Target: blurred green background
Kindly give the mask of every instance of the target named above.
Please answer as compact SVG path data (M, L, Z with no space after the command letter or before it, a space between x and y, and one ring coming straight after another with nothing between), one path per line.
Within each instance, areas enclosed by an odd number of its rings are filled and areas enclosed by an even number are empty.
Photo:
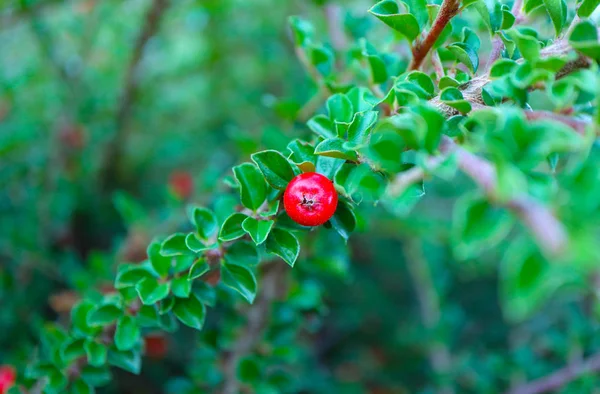
M137 259L153 236L171 233L185 222L185 203L226 207L229 197L221 177L229 174L230 167L262 148L283 149L290 140L310 135L297 113L316 89L297 59L287 23L289 15L300 15L314 23L320 36L328 37L327 19L340 9L308 0L96 0L65 1L47 0L3 1L0 10L0 363L24 364L38 341L39 328L48 320L65 320L75 296L111 282L117 262ZM502 247L472 259L455 260L451 248L451 210L456 194L471 186L464 178L450 184L442 180L431 182L428 196L406 220L392 219L378 207L366 207L360 220L362 234L352 237L348 251L341 239L327 230L314 235L320 252L297 263L289 298L275 307L267 337L280 350L270 364L281 367L268 375L281 392L366 393L495 393L515 379L540 377L600 347L597 316L587 287L567 291L521 323L509 322L502 313L497 266L507 250ZM183 393L191 380L208 393L220 378L218 358L239 327L235 308L223 302L215 308L206 330L199 334L184 330L169 339L169 354L164 360L146 360L140 377L118 372L104 393ZM372 1L343 1L344 11L332 16L353 38L376 33L383 27L365 13ZM179 198L170 179L181 170L192 175L194 190L188 202ZM564 393L591 393L600 383L598 377L590 376L566 386Z

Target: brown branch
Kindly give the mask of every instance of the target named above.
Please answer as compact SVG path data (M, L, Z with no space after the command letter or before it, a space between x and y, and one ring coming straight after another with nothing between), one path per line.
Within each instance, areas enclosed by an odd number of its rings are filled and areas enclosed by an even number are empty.
M558 254L565 249L568 241L566 231L561 223L548 208L540 204L526 194L516 196L504 203L500 202L497 190L497 176L496 171L492 164L460 147L449 138L444 136L439 150L445 154L456 154L459 168L475 182L491 200L497 201L515 214L529 230L542 249L554 255Z
M584 136L588 123L580 120L575 119L571 117L554 113L549 111L535 110L537 111L525 111L526 118L531 121L542 120L547 119L559 122L564 124L571 128L579 134Z
M126 70L123 82L123 87L115 120L115 134L106 147L106 152L101 174L103 181L103 185L105 189L110 182L118 183L119 181L124 148L127 138L127 124L137 93L137 83L135 75L142 57L144 48L151 37L155 35L159 28L162 17L168 6L169 0L153 0L140 33L134 46L133 53Z
M423 61L441 34L444 29L450 21L459 11L460 0L444 0L440 8L437 16L432 25L431 29L423 41L416 44L412 51L413 55L413 58L409 67L409 70L415 70L419 69Z
M586 374L592 373L600 371L600 353L598 353L585 360L567 366L547 376L515 388L507 392L507 394L539 394L556 390L570 382L575 380Z
M223 394L238 394L240 391L240 383L237 378L237 368L240 361L243 357L253 350L260 340L269 318L273 301L285 295L281 293L285 290L284 277L286 266L280 261L269 263L265 268L265 272L262 282L262 293L253 305L249 307L246 315L247 322L244 328L244 332L239 335L233 347L232 352L226 357L224 368L224 383L222 391Z

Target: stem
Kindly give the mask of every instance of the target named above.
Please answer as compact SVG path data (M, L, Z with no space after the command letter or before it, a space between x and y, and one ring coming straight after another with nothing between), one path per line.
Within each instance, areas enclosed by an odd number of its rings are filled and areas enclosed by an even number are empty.
M528 120L532 121L539 120L548 119L556 121L564 124L570 127L578 133L578 134L583 135L585 134L588 123L575 119L571 117L558 114L548 111L537 110L535 111L525 111L525 114Z
M240 335L234 345L231 354L225 359L223 394L238 394L240 391L240 383L237 379L237 368L240 360L254 348L260 340L270 315L272 302L282 297L282 282L284 282L285 267L279 260L268 266L264 274L262 294L255 304L249 308L246 315L247 321L244 332Z
M441 34L444 29L453 17L458 13L460 1L456 0L444 0L429 32L423 41L417 44L413 49L413 58L409 67L409 70L418 70L420 67L423 61Z
M590 356L589 358L565 367L549 375L515 388L507 392L507 394L538 394L556 390L568 383L586 374L594 372L600 371L600 353Z
M433 51L431 55L431 58L434 70L438 79L438 80L445 76L443 65L439 56L439 54L437 51Z
M431 270L418 245L420 241L411 241L408 245L406 253L406 261L407 267L412 279L417 297L422 322L425 329L429 333L437 329L440 324L440 303L438 293L432 278ZM451 366L451 357L448 349L445 343L438 339L433 339L428 345L428 356L431 367L436 374L442 377L447 374ZM450 394L455 391L446 382L440 389L440 393L445 394Z
M343 28L342 13L342 9L340 5L336 4L329 3L324 6L325 17L326 17L329 36L331 40L333 46L335 50L340 51L344 50L347 46L347 40L346 35Z
M126 70L123 85L120 101L117 111L115 122L115 134L112 139L107 145L105 158L102 168L103 186L106 188L109 182L119 183L121 164L123 157L124 146L127 139L127 122L130 116L137 93L137 82L135 78L135 74L142 58L144 48L151 37L155 35L158 30L162 16L167 8L169 0L153 0L151 7L147 14L143 27L133 49L133 54Z
M564 250L568 242L566 231L561 223L548 208L540 204L527 195L519 195L502 204L516 215L530 231L542 249L554 255L558 254ZM459 168L466 174L493 200L498 200L496 171L492 164L458 146L448 137L444 137L440 146L441 153L456 153Z

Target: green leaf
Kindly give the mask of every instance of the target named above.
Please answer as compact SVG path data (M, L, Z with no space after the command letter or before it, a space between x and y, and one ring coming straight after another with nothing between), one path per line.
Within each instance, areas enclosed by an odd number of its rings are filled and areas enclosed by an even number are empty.
M252 160L254 161L264 176L267 182L274 188L280 190L284 190L289 182L293 179L295 175L291 165L287 159L279 152L272 150L268 150L260 152L251 155Z
M90 385L81 379L77 379L71 386L71 390L70 393L73 394L91 394L95 393L94 387Z
M257 290L257 282L254 273L248 268L233 264L223 264L221 268L221 279L224 284L236 291L250 303L253 303Z
M499 78L509 74L517 67L517 63L513 60L509 59L500 59L494 63L490 70L490 78Z
M290 158L303 172L315 172L316 157L314 154L314 147L308 143L300 140L294 140L288 144L287 148L292 154Z
M367 152L367 155L372 162L377 167L390 172L396 172L400 170L402 166L402 162L401 158L402 154L406 148L406 144L403 138L392 130L382 129L372 134Z
M427 0L403 0L403 3L407 5L408 9L412 15L416 18L421 30L425 27L429 19L427 7Z
M351 102L345 94L338 93L329 97L326 102L326 106L328 111L329 117L332 122L338 121L336 122L351 123L353 116L353 110Z
M324 138L332 138L337 137L336 129L332 121L325 115L320 114L315 116L308 120L307 124L308 128L316 134Z
M199 236L194 232L192 232L187 234L184 241L187 248L191 251L195 253L200 253L214 248L217 244L208 245L197 237Z
M88 384L94 387L98 387L103 386L107 384L112 380L110 370L108 366L96 367L87 365L82 368L80 377Z
M245 233L242 227L242 223L248 216L242 213L236 212L227 218L221 227L221 231L219 233L219 240L223 242L232 241L237 239L243 237Z
M499 242L504 239L512 227L514 220L503 209L494 207L485 199L477 195L468 194L459 200L455 207L452 234L454 238L455 252L458 258L463 259L476 256L485 250L494 246Z
M178 256L192 253L187 246L186 241L187 234L181 233L176 233L165 239L162 244L160 250L160 255L167 257ZM172 266L172 258L162 259L152 259L154 268L161 277L167 276L169 271Z
M139 282L144 279L153 276L152 272L152 267L147 264L120 264L117 270L117 275L115 281L115 289L123 289L129 287L135 286Z
M217 231L218 227L216 216L214 214L211 210L201 207L196 207L193 211L193 222L196 228L198 235L203 239L209 239Z
M248 163L244 163L233 168L235 178L240 186L241 199L242 203L245 207L255 211L260 207L265 200L267 192L266 188L266 184L263 176L255 165Z
M68 384L68 380L67 375L58 370L55 370L46 377L46 383L44 387L44 394L63 394Z
M125 223L129 225L137 223L144 220L147 216L146 212L140 203L127 193L122 191L113 193L113 203L116 209L119 213L123 219Z
M263 243L266 239L274 224L274 220L258 220L251 217L247 217L242 224L242 227L246 233L248 233L254 242L258 245Z
M368 12L372 14L387 25L396 31L405 36L411 41L415 39L421 32L418 21L412 14L406 13L400 13L398 4L393 0L383 0L373 6Z
M206 306L193 294L188 298L177 298L173 308L173 312L177 319L187 326L200 330L202 329L205 320L206 312Z
M432 97L434 93L435 87L433 82L431 78L426 74L422 72L418 71L412 71L407 75L406 79L411 82L417 85L424 91L427 93L428 97Z
M271 231L266 243L266 248L267 252L272 253L280 257L289 265L293 267L299 255L300 249L300 245L298 239L290 232L286 230L276 228Z
M311 23L299 17L295 16L291 16L288 20L290 26L293 34L295 44L298 46L304 46L308 42L309 42L314 33L314 28Z
M87 319L88 314L93 310L95 305L91 301L84 300L76 304L71 311L71 318L72 328L75 333L83 336L94 335L100 330L96 327L92 327L88 324Z
M107 304L103 304L96 307L89 312L87 316L87 325L94 327L101 326L105 326L110 324L114 322L122 316L123 312L121 308L114 304L109 303Z
M588 17L593 13L600 3L600 0L583 0L583 1L577 10L577 15L582 18L586 18Z
M460 83L453 78L447 76L444 76L439 80L438 87L441 91L442 90L447 87L456 87L460 85Z
M112 365L134 374L139 374L141 370L141 354L139 350L135 350L119 351L115 349L110 349L108 355L108 362Z
M348 129L348 141L356 146L360 146L366 143L370 132L377 120L378 115L377 111L369 111L355 114L354 118Z
M106 363L107 357L107 347L103 344L96 342L92 340L88 340L84 345L85 350L87 357L88 363L93 366L98 367L102 366Z
M507 32L509 36L515 43L521 54L523 58L530 62L534 62L539 59L540 55L540 44L537 38L522 33L515 29L512 29Z
M84 356L86 352L84 347L85 341L84 339L72 339L67 342L61 347L60 351L62 360L68 363L72 362L78 358Z
M315 154L318 155L341 159L355 161L357 160L357 155L355 151L351 149L345 147L345 141L339 138L332 138L322 141L315 149Z
M528 14L530 13L534 10L543 5L543 0L525 0L525 3L523 9L527 15Z
M600 60L600 44L598 41L598 32L596 26L589 21L584 21L575 26L569 38L569 43L579 52L596 60Z
M364 87L354 87L345 94L349 99L351 101L354 112L363 112L367 111L372 110L379 100L374 95L368 88ZM330 138L329 136L324 138Z
M447 105L454 108L463 114L467 113L471 111L471 104L466 100L464 98L460 90L456 88L452 87L448 87L441 92L440 96L440 100Z
M141 336L140 329L137 323L133 317L126 315L118 320L114 339L116 348L122 351L132 349L139 341Z
M383 200L385 207L398 217L405 217L411 212L414 207L425 195L425 194L422 182L421 184L416 184L410 185L403 190L398 190L395 195L386 195L386 199Z
M457 59L460 62L467 66L471 72L475 73L477 71L479 64L479 59L477 53L473 48L468 45L464 43L455 43L451 44L447 47Z
M157 279L153 278L147 278L139 282L136 286L136 290L141 299L143 304L147 305L151 305L167 297L169 293L170 289L170 282L159 283Z
M543 3L551 19L556 32L557 37L559 35L563 27L565 21L566 15L563 15L562 0L543 0Z
M191 293L192 284L191 280L186 276L173 279L171 283L171 291L176 297L185 298L189 297L190 291Z
M166 255L162 255L162 245L159 241L154 241L147 247L147 254L151 264L157 274L162 277L166 277L168 274L171 267L172 259ZM172 247L176 246L178 242L176 235L167 238L162 244L166 244L169 239L173 238L173 241L170 241L168 245L166 245L167 249L165 252L170 252Z
M206 273L210 271L210 267L207 262L205 258L200 258L193 264L189 272L188 278L191 280L197 279Z
M331 180L335 174L340 167L344 164L345 160L339 159L323 156L318 156L316 168L316 172L325 176Z
M344 239L346 242L354 230L356 226L356 218L352 209L349 205L342 201L340 201L335 212L333 216L330 220L333 227Z
M247 241L238 241L227 248L225 255L225 261L229 264L233 264L242 266L247 267L251 267L256 266L259 262L259 254L256 246L254 243Z

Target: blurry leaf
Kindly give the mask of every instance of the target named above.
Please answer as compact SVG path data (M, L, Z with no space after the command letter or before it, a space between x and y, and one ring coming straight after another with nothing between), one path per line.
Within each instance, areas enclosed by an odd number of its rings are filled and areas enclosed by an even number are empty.
M590 16L593 13L600 3L600 0L583 0L581 4L577 10L577 15L582 18L586 18Z
M87 317L90 312L94 309L95 305L91 301L84 300L75 305L71 311L71 322L73 331L78 334L85 336L89 335L93 335L98 332L98 328L90 326L87 321Z
M237 181L240 186L241 199L242 203L245 207L255 211L262 205L266 198L266 184L262 174L260 172L255 166L249 163L244 163L233 168L234 174Z
M115 289L121 289L134 286L143 279L152 277L152 268L144 264L121 264L118 268L116 277L115 282Z
M406 145L402 137L393 131L385 130L372 134L367 152L369 159L371 159L376 166L378 166L387 171L394 172L399 171L402 165L401 156L406 147Z
M207 262L205 258L200 258L193 264L189 272L189 277L188 275L189 280L193 280L198 278L210 271L210 267Z
M328 111L329 117L333 123L335 121L349 123L352 121L353 115L352 104L350 100L343 94L338 93L329 97L326 102L326 106Z
M512 29L507 32L509 36L514 41L520 52L523 58L530 62L534 62L539 59L540 55L540 46L539 42L536 38L529 35L522 34L522 33L515 29Z
M543 0L544 5L551 19L557 35L558 36L562 29L567 15L563 15L562 0Z
M290 232L282 229L274 228L271 232L266 242L266 250L280 257L289 265L293 267L295 262L298 257L300 250L300 245L298 239Z
M169 257L190 254L192 254L186 243L187 234L181 233L177 233L170 236L164 240L159 251L161 256ZM153 258L153 256L149 254L153 266L157 272L163 277L167 275L172 265L172 258Z
M115 207L123 219L126 224L129 225L142 221L146 218L146 213L143 207L135 199L125 192L120 191L114 193L113 198L113 203Z
M249 303L253 303L257 290L257 285L254 273L248 268L233 264L224 264L221 268L221 279L224 284L236 291L246 299Z
M171 283L171 292L177 297L182 298L188 298L191 291L192 285L191 281L187 276L183 276L178 278L173 279Z
M217 245L216 243L207 245L206 243L200 240L195 232L190 232L185 237L185 244L186 248L195 253L200 253L212 249Z
M116 348L121 351L132 349L139 341L141 336L140 329L133 317L126 315L121 317L117 323L117 325L114 339Z
M68 363L72 362L78 358L85 355L85 351L84 347L85 341L84 339L72 339L64 344L61 349L61 358Z
M514 60L508 59L500 59L494 63L490 70L490 78L499 78L509 74L514 70L517 64Z
M453 87L448 87L441 92L440 96L440 100L447 105L454 108L463 114L467 113L471 111L471 104L466 100L464 98L460 90Z
M169 293L170 289L170 282L159 283L157 279L153 278L146 278L139 282L136 286L136 290L142 301L143 305L151 305L167 297Z
M242 227L246 233L248 233L254 242L258 245L263 243L266 239L274 224L274 220L258 220L252 217L248 217L242 222Z
M80 379L77 379L71 386L71 391L69 391L73 394L91 394L95 393L95 391L93 387L84 381Z
M134 374L139 374L141 370L141 355L139 350L135 350L119 351L115 349L110 349L108 355L108 360L111 365L118 367Z
M308 120L307 124L308 128L316 134L324 138L332 138L337 137L337 133L335 127L333 123L327 116L323 115L317 115Z
M325 176L330 179L332 179L338 169L346 162L342 159L338 159L324 156L319 156L317 159L316 172Z
M210 238L218 229L217 220L213 212L205 208L201 207L196 207L193 211L193 222L195 226L199 236L204 239Z
M173 312L179 321L188 326L201 331L205 320L206 312L206 306L194 295L193 295L188 298L177 298L173 308Z
M266 181L275 189L284 190L289 182L294 178L295 174L288 160L279 152L272 150L268 150L260 152L251 155L252 160L254 161L264 176Z
M106 363L107 357L107 349L105 345L94 341L88 340L84 345L85 350L87 357L88 363L93 366L98 367L102 366Z
M444 76L439 80L438 87L441 91L442 90L447 87L456 87L460 85L460 83L454 79L450 77L446 76Z
M598 41L598 32L596 27L591 21L584 21L575 26L569 38L569 43L578 51L596 60L600 60L600 44Z
M298 46L304 46L310 39L314 33L314 29L311 23L299 17L295 16L291 16L288 20L290 26L292 31L295 43Z
M387 196L383 201L384 205L394 214L400 217L403 217L409 214L417 203L426 195L422 184L414 184L407 187L396 196Z
M117 305L108 303L110 304L102 304L97 306L88 313L87 318L87 324L92 327L99 326L105 326L110 324L114 322L123 315L123 311Z

